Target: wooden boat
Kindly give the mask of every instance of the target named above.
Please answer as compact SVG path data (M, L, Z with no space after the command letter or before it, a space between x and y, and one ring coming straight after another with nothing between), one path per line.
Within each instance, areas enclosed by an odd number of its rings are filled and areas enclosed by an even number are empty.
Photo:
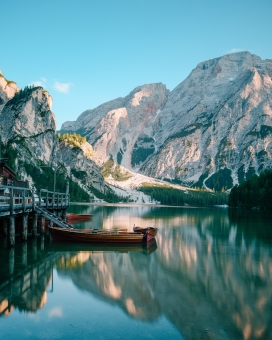
M67 213L66 218L67 221L73 220L84 221L91 219L92 215L93 214L79 214Z
M144 234L146 238L147 243L148 242L154 238L155 238L156 234L157 234L158 228L152 227L148 227L144 228L137 226L134 225L133 227L133 231L135 232Z
M101 243L113 243L117 244L123 243L128 244L137 243L141 243L147 240L147 234L139 232L115 231L110 230L86 229L63 228L57 227L49 227L49 231L51 236L53 240L60 241L80 242Z

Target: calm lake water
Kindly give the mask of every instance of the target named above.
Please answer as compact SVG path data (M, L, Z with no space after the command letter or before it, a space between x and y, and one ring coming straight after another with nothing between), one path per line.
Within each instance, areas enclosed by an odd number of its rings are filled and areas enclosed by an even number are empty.
M100 248L89 245L51 244L49 234L21 245L19 238L14 249L8 250L4 239L0 239L0 339L194 339L210 340L215 339L272 339L272 216L263 212L241 212L224 209L176 208L141 206L81 206L70 206L70 212L94 214L91 221L77 225L78 228L127 228L132 231L132 225L147 226L154 225L160 228L155 243L148 249L142 247Z

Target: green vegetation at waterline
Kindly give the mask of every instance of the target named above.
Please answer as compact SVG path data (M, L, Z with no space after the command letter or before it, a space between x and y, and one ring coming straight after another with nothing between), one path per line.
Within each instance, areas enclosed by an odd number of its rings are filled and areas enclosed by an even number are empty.
M188 190L184 191L179 189L174 188L169 185L154 185L147 183L143 183L141 187L137 190L144 192L144 194L149 195L152 200L158 201L162 204L169 205L182 205L186 204L194 206L204 206L223 205L227 204L228 200L228 194L224 193L220 193L210 192L202 190Z
M170 205L184 205L184 201L183 192L177 189L175 189L167 185L163 186L164 185L156 185L158 186L151 185L147 183L143 183L141 187L138 189L141 191L145 194L151 197L152 200L160 202L161 204Z
M230 207L253 208L257 208L266 209L272 211L272 169L266 170L259 175L261 176L254 175L248 180L239 185L234 186L231 191L229 197L229 201L228 203Z

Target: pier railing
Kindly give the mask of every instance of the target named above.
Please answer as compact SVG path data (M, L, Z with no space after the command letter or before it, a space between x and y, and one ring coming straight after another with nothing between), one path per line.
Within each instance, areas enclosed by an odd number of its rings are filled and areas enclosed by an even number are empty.
M37 192L32 189L20 187L10 186L6 186L0 185L0 215L12 215L18 213L30 211L34 211L35 205L41 207L51 210L55 210L64 209L69 206L70 202L70 198L68 193L64 193L54 192L43 189Z
M45 218L49 219L51 224L55 223L64 227L70 227L65 219L66 213L66 209L69 205L70 201L68 191L69 187L68 184L66 193L53 192L43 189L35 192L34 185L31 189L27 187L0 185L0 202L1 234L8 237L8 247L12 248L15 244L15 218L21 218L21 223L18 224L20 229L21 239L23 241L27 241L28 233L29 214L31 215L32 219L31 233L33 238L37 236L38 218L38 214L40 217L40 233L45 234Z

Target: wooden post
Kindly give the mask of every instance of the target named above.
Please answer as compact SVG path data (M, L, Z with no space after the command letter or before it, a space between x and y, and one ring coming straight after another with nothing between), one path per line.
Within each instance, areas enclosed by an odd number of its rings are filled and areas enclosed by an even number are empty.
M47 189L46 196L46 208L48 211L48 191Z
M37 225L38 215L39 214L35 213L33 215L33 221L32 232L32 236L34 239L37 235Z
M66 220L67 213L65 208L62 213L62 218L65 222Z
M32 187L32 208L33 212L35 208L35 203L34 188L34 184Z
M14 249L10 249L9 252L9 275L13 275L14 273L14 269L15 257L15 253Z
M52 209L54 212L55 200L55 192L53 192L52 199Z
M26 192L24 189L22 192L22 203L23 211L25 214L26 208Z
M40 233L43 234L45 233L45 216L42 215L41 218L41 228Z
M57 194L57 209L59 209L59 191Z
M24 243L22 246L22 264L25 268L27 265L27 243Z
M10 215L10 219L8 236L8 247L11 248L15 246L15 215Z
M24 243L25 242L27 241L28 227L28 213L24 213L22 216L22 226L21 239Z
M42 234L41 237L41 251L45 250L44 249L44 234Z
M42 200L41 197L41 192L42 192L40 189L39 194L39 207L41 207Z
M37 261L37 238L33 239L32 240L32 259L35 261Z
M8 219L9 218L5 217L3 219L3 235L6 236L8 235Z
M65 199L66 206L69 206L69 181L67 181L66 184L66 201Z
M10 215L13 215L14 213L14 203L13 192L13 188L10 188L9 192L10 190Z

